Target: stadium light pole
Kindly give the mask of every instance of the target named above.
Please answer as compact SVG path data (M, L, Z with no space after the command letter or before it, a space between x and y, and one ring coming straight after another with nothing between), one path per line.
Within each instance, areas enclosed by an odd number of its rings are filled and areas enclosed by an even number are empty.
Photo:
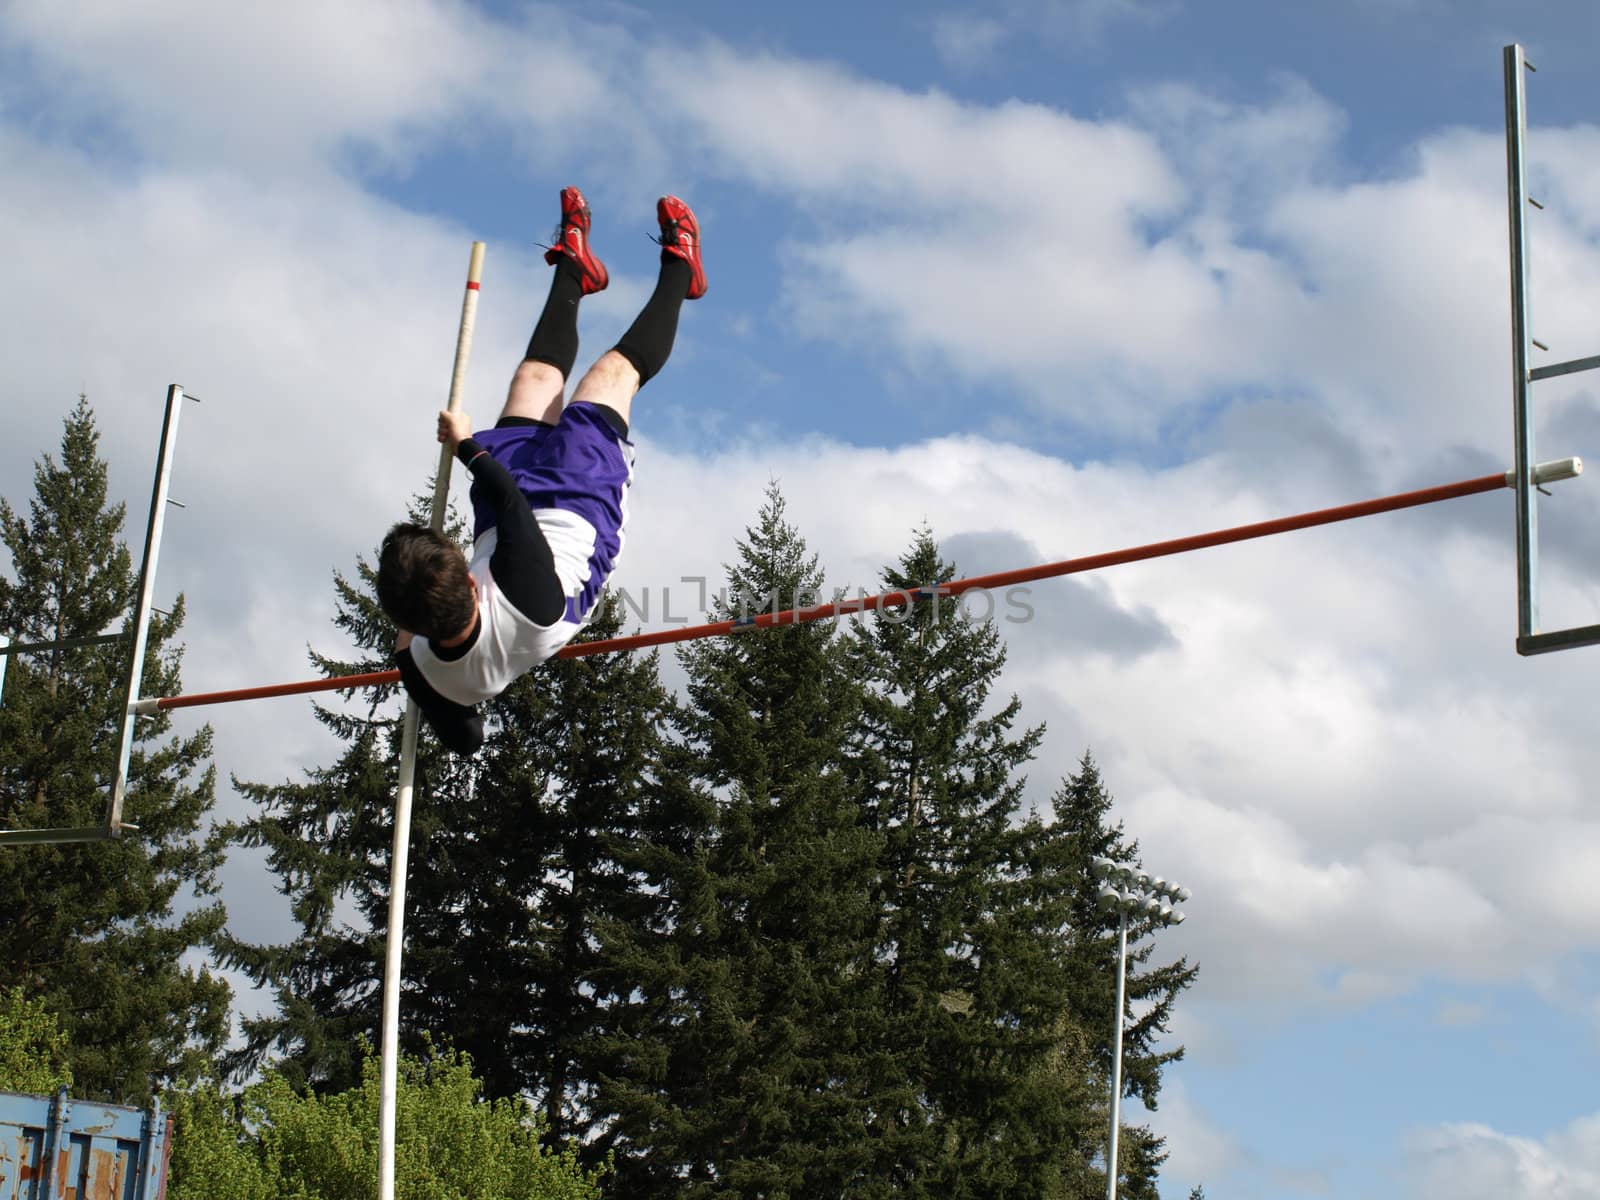
M1107 1163L1107 1200L1116 1200L1117 1193L1123 1027L1125 996L1127 930L1129 917L1145 917L1163 926L1180 924L1186 915L1175 907L1190 898L1188 889L1134 867L1118 863L1101 855L1091 859L1091 871L1100 882L1097 897L1100 910L1118 914L1117 976L1113 1042L1113 1059Z

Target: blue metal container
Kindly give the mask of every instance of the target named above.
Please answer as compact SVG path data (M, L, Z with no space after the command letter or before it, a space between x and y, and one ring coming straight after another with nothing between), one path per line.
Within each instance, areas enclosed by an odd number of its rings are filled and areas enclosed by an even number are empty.
M0 1091L0 1200L164 1200L172 1120L154 1104L148 1112L129 1107L69 1099L64 1090L53 1097Z

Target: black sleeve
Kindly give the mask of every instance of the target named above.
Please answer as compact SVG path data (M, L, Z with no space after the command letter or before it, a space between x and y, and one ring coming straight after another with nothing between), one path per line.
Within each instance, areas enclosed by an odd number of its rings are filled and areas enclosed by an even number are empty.
M408 648L396 653L396 660L405 688L445 747L461 755L472 755L484 741L483 721L474 707L457 704L442 696L427 683Z
M473 476L475 489L496 510L498 537L489 565L495 581L506 597L520 612L539 625L548 625L563 616L567 601L554 565L553 555L525 496L507 469L470 437L459 443L458 456Z

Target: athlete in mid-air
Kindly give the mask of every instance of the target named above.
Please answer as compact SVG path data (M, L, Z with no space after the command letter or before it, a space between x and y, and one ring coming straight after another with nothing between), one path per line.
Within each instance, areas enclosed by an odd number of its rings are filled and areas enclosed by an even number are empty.
M470 561L452 541L422 525L397 523L383 541L378 570L378 601L400 629L396 658L404 685L444 745L458 753L471 754L483 741L483 722L475 706L499 694L524 672L555 655L587 621L622 548L634 454L628 434L632 398L665 364L674 343L681 305L706 293L698 223L687 203L668 195L657 202L662 264L655 291L621 340L594 363L566 402L565 386L577 359L579 299L607 287L608 271L589 246L591 210L577 187L562 190L560 232L544 258L556 268L548 296L495 428L473 435L465 412L440 412L437 434L473 475L474 544Z

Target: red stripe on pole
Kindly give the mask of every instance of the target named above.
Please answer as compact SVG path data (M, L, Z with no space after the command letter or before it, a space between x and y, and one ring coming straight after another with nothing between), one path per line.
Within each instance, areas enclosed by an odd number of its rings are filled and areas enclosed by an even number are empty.
M476 281L469 281L466 285L467 290L480 290L480 283Z
M939 595L952 596L972 590L1006 587L1242 541L1488 492L1508 486L1503 471L1477 478L1361 502L1032 567L957 580L936 586ZM821 619L915 603L919 591L898 590L874 596L759 615L743 623L730 620L566 646L557 657L574 658L601 653L620 652L777 626L799 624ZM344 690L397 682L398 670L329 679L158 699L157 708L165 709L331 690Z

